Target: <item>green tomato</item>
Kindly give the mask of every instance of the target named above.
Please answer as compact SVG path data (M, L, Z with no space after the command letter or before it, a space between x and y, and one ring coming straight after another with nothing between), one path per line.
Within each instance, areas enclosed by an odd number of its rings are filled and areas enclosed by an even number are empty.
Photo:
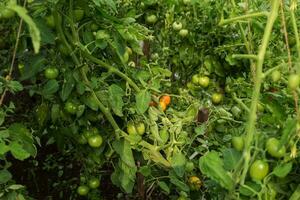
M272 81L274 82L278 82L280 80L281 76L281 75L280 71L276 70L272 72Z
M188 35L189 31L186 29L182 29L179 31L179 35L182 37L186 37Z
M103 139L101 135L92 135L94 136L90 136L88 139L88 143L91 147L96 148L100 147L103 142Z
M194 163L192 161L188 161L185 166L186 171L188 172L192 172L195 168Z
M55 28L55 24L54 17L53 15L50 15L45 17L46 23L46 25L50 27L51 28Z
M48 79L53 79L57 78L57 77L59 74L59 70L57 68L53 67L48 67L50 68L47 68L44 72L45 77Z
M210 81L209 77L205 76L201 77L199 79L199 84L200 86L205 88L209 86Z
M93 178L89 180L88 183L88 184L91 189L95 189L99 187L100 186L100 182L99 179L95 178Z
M250 177L253 179L251 180L260 181L265 178L269 171L269 166L267 162L261 160L257 160L251 165L250 170Z
M235 150L236 149L238 151L242 151L244 147L244 138L240 136L234 136L236 137L232 137L232 144Z
M196 74L192 76L192 82L193 84L198 85L199 83L199 76Z
M76 114L77 112L78 106L74 103L69 101L67 102L66 102L65 106L65 110L70 114Z
M215 104L220 104L223 99L223 95L220 93L214 93L212 96L212 102Z
M291 74L288 79L288 87L293 90L297 89L299 85L300 82L299 75L295 74Z
M148 15L146 18L146 22L149 24L153 24L157 22L157 17L156 16L152 14L153 15Z
M176 31L178 31L182 29L182 23L178 22L174 22L172 25L173 29Z
M14 17L15 16L15 12L13 10L6 8L5 8L1 11L0 12L0 18L8 19Z
M284 156L286 152L286 150L285 146L282 146L280 150L279 148L280 142L275 138L269 138L266 143L266 147L267 151L271 156L276 158L280 158Z
M136 127L135 126L133 122L129 122L127 125L127 133L130 135L136 135L137 133Z
M143 135L145 132L145 127L144 123L141 122L136 125L136 130L139 135Z
M83 19L84 15L85 14L83 9L78 8L74 10L73 9L73 13L75 21L79 21Z
M86 185L82 185L77 188L77 193L81 196L86 196L88 194L89 190L89 189Z

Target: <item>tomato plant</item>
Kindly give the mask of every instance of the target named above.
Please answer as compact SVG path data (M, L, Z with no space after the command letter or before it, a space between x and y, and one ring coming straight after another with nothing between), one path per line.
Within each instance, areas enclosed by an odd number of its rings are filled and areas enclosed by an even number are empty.
M299 1L262 0L244 1L196 1L186 0L174 1L148 0L98 1L76 0L62 1L52 0L46 1L2 0L0 4L0 94L0 199L26 199L52 197L67 199L87 198L92 199L182 199L298 199L300 183L297 178L299 158L299 81L298 58L300 54L299 41ZM41 188L46 179L52 189ZM19 169L20 161L24 167Z

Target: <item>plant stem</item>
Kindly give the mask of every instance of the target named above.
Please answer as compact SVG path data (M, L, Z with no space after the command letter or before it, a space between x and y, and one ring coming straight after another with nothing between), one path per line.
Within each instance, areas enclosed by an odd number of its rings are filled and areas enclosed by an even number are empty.
M262 41L258 54L257 66L256 71L256 75L254 85L254 89L252 94L252 98L249 116L248 117L248 121L246 129L246 133L245 148L243 153L244 159L244 166L242 170L243 170L240 182L243 185L247 174L251 157L251 146L253 139L255 131L256 133L255 127L257 115L256 116L257 109L257 105L259 100L260 92L261 87L263 78L262 76L263 74L262 70L266 51L270 38L274 23L278 15L278 11L280 2L280 0L273 0L272 3L270 15L268 17L267 23L265 29Z
M258 58L258 56L257 55L249 54L233 54L232 56L233 58L242 59L250 59L257 60Z
M244 20L247 19L257 17L268 16L269 13L267 12L256 12L258 13L253 13L240 16L231 18L229 19L221 19L221 21L219 23L220 26L235 22L236 21Z
M22 27L23 23L23 19L21 17L20 21L17 34L16 39L15 47L14 48L13 55L10 67L9 72L6 78L6 80L10 80L12 79L11 75L12 76L13 69L15 62L17 50L19 43ZM5 88L1 96L0 101L0 108L2 104L3 104L4 100L5 97L7 92L9 91L7 90L9 89ZM27 0L25 0L23 6L24 7L26 6Z
M108 71L117 75L123 79L128 82L128 84L132 86L136 92L138 92L140 91L139 87L135 84L133 80L128 77L128 76L117 69L115 67L111 66L97 58L93 56L89 53L83 50L82 51L83 55L90 60L95 63L98 64L103 67L107 69Z

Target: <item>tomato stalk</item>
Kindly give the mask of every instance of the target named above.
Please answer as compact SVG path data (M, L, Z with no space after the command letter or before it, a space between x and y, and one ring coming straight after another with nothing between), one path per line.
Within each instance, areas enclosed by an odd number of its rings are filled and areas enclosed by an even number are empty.
M251 159L251 146L256 130L255 126L257 117L256 113L257 111L257 106L259 101L260 91L262 83L263 77L263 65L265 57L266 50L269 42L273 27L275 21L278 15L278 11L280 2L279 0L273 0L272 2L270 14L269 14L262 41L258 54L255 82L254 83L254 89L252 94L252 98L249 116L248 117L248 122L246 128L246 135L245 148L243 154L244 161L240 183L243 186L249 168L249 164Z
M224 19L222 18L219 23L220 26L226 25L230 23L233 23L234 22L243 20L251 18L258 17L268 16L269 14L269 12L255 12L257 13L253 13L240 16L227 19Z

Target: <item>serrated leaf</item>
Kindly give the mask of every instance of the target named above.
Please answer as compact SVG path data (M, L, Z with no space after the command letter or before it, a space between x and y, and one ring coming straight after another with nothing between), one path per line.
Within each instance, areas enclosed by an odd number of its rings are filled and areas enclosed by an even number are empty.
M36 55L29 58L29 63L27 64L25 64L24 71L20 79L21 81L24 80L28 79L32 77L40 71L44 66L46 59L41 55Z
M62 100L64 101L68 99L68 98L72 92L75 85L75 79L73 77L72 73L70 72L66 74L64 82L62 86L62 87L60 95Z
M170 182L180 189L181 190L187 192L189 192L190 188L189 190L189 186L180 180L173 176L170 177Z
M53 104L51 110L51 116L52 122L56 122L60 117L60 108L59 104Z
M168 194L170 193L170 189L166 183L162 181L159 181L158 184L159 187Z
M180 177L182 177L184 175L185 169L186 160L185 155L181 152L177 152L179 153L174 154L172 158L171 159L171 165L173 168L176 174Z
M49 80L44 86L42 90L42 94L45 96L48 96L53 94L57 92L59 88L59 85L57 81L55 80Z
M141 114L142 114L148 109L150 101L151 101L151 95L147 90L144 90L140 91L140 92L136 94L136 108L138 113Z
M229 190L233 189L234 183L231 176L229 176L227 172L224 168L223 160L219 157L218 153L214 151L210 152L209 152L203 156L199 159L199 167L202 173L209 177L210 178L215 181L223 187Z
M9 146L10 148L11 154L12 152L13 157L19 160L24 160L28 158L29 156L30 158L30 153L29 153L24 149L22 145L17 142L11 142Z
M11 173L7 170L5 169L1 170L0 171L0 184L4 184L8 182L12 177Z
M143 166L139 168L139 172L144 176L146 177L151 175L151 167L149 166Z
M23 185L15 184L13 185L11 185L7 188L13 190L17 190L25 187Z
M122 88L115 84L114 84L110 86L108 90L109 100L109 104L110 102L111 107L115 114L119 116L123 116L122 110L124 105L123 99L122 99L125 94L125 93Z
M226 160L226 162L224 162L224 168L227 170L233 170L237 165L237 164L241 158L242 155L241 152L238 151L234 149L230 148L224 150L223 155L224 160Z
M3 155L10 150L9 146L5 144L5 143L1 141L0 144L0 155Z

